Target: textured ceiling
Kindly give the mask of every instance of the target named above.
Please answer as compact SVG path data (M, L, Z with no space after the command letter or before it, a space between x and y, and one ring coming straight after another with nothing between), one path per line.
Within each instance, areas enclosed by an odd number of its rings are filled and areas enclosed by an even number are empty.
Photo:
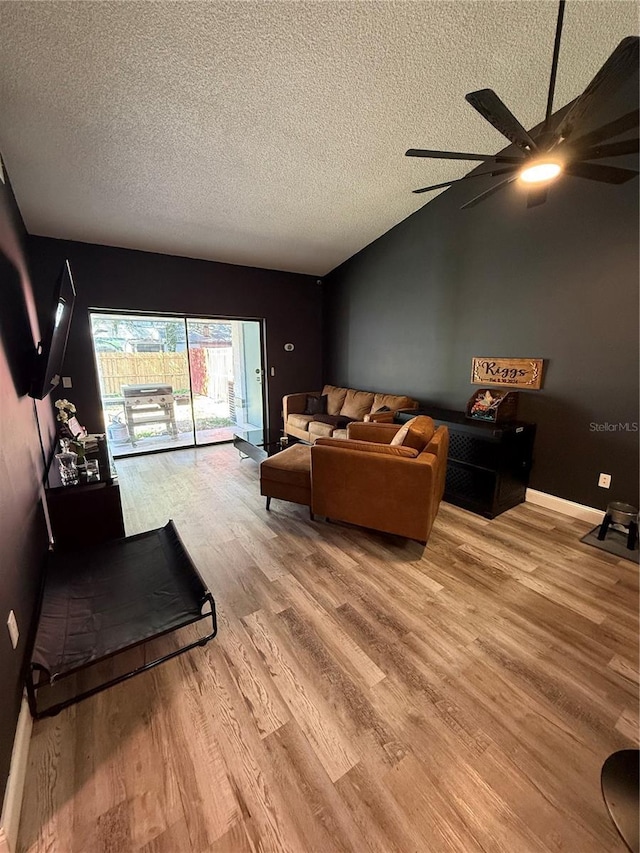
M475 164L428 162L403 157L408 146L496 152L507 144L464 100L464 93L486 86L495 89L527 128L543 118L557 11L556 2L471 2L423 2L0 2L0 146L29 232L36 234L323 275L426 203L410 189L463 175ZM638 32L636 2L571 0L567 4L555 102L558 109L580 93L622 37Z

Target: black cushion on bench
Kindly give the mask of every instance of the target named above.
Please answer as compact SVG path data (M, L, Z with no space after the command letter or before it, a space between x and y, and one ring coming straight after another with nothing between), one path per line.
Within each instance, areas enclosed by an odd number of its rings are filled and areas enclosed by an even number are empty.
M166 527L99 545L94 548L52 554L47 570L42 607L31 663L46 670L51 678L60 676L165 632L176 629L199 617L207 590L171 522Z

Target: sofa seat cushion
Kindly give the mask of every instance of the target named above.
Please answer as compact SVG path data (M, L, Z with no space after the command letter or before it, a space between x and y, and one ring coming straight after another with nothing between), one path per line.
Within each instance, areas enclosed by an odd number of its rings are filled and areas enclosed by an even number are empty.
M307 431L309 423L317 416L302 414L289 414L287 420L287 424L295 428Z
M329 415L338 415L340 412L346 397L348 389L331 385L325 385L322 392L322 396L327 396L327 406L326 410Z
M262 480L286 484L308 489L310 481L310 446L302 444L294 444L286 449L262 461L260 467L260 476Z
M370 413L375 395L371 392L359 391L352 389L348 389L344 402L340 411L341 415L346 416L354 420L363 420L365 415Z
M421 415L413 418L406 423L396 434L391 441L391 445L409 447L421 452L425 449L433 437L435 430L435 425L430 417Z
M308 429L310 438L313 440L319 437L332 437L335 428L334 425L328 423L324 423L320 421L314 420L309 425Z
M400 409L412 408L416 402L407 396L395 395L376 393L373 402L370 413L374 413L385 407L392 411L396 411Z
M335 429L333 432L331 437L335 439L346 440L348 437L347 429Z

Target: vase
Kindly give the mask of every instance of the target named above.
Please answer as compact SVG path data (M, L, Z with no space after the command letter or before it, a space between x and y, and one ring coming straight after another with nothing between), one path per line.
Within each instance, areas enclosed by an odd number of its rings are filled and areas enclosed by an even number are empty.
M55 455L59 466L60 476L63 485L70 485L77 484L79 480L79 476L77 466L77 454L71 451L64 451Z

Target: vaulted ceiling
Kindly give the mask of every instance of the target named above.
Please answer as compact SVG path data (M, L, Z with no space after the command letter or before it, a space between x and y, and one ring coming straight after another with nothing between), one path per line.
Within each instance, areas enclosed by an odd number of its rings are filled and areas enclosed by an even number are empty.
M34 234L323 275L423 205L428 197L411 195L411 189L464 175L474 164L413 160L403 157L408 146L496 152L507 144L463 99L466 91L493 87L526 127L537 125L544 114L557 8L555 2L445 2L330 2L0 2L0 147L28 230ZM638 32L636 2L568 0L555 101L557 108L578 96L622 37Z

